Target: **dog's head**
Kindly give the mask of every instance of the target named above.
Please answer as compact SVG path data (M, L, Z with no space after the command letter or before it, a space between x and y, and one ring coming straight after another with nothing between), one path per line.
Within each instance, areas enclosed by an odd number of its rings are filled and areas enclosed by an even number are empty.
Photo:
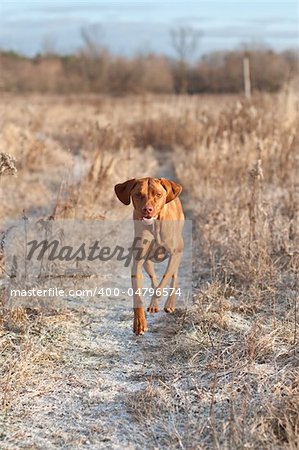
M115 186L115 192L119 200L126 205L130 205L131 197L136 213L136 217L140 220L149 221L157 217L165 204L170 202L180 195L182 188L179 184L164 178L159 179L155 178L143 178L141 179L132 179Z

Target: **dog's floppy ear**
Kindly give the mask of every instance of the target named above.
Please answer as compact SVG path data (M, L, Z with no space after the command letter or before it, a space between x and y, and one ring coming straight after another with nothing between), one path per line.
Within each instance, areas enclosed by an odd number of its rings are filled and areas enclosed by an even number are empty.
M160 181L161 185L163 186L167 193L166 202L167 203L173 200L182 193L182 186L179 184L167 179L163 178L161 178Z
M116 194L118 198L123 204L128 205L130 204L130 199L131 191L135 185L136 183L136 179L134 178L123 183L115 185L114 189Z

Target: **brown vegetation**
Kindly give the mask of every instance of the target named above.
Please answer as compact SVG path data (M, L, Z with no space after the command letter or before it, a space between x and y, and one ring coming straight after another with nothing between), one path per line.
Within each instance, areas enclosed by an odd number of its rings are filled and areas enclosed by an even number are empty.
M184 187L183 204L194 225L193 303L170 317L159 316L152 320L153 332L142 340L131 341L131 315L121 302L99 307L84 303L77 313L51 311L47 316L34 310L19 310L3 314L1 323L2 431L0 438L6 448L16 448L21 441L29 449L37 436L42 447L67 445L73 448L108 446L112 448L209 448L296 449L298 445L299 418L298 363L298 309L299 230L298 137L296 131L298 120L298 95L289 88L277 94L255 95L251 103L235 96L211 97L158 97L115 99L87 97L78 101L74 98L30 97L30 101L16 97L4 96L0 112L3 118L0 141L0 151L7 151L17 159L18 177L2 177L0 188L6 197L1 203L2 231L8 218L22 216L24 206L28 214L63 217L111 218L112 212L120 217L125 213L113 198L113 185L136 174L154 176L163 162ZM53 420L46 412L53 409Z
M277 53L271 50L259 48L226 52L217 52L206 55L195 64L189 64L181 55L178 61L154 54L136 56L132 58L114 57L105 49L100 47L96 51L92 51L88 48L72 55L62 56L51 54L39 55L33 58L29 58L10 52L0 52L0 64L1 68L0 83L0 91L7 91L16 93L35 92L64 94L83 93L111 94L116 95L152 93L236 93L244 91L243 72L243 59L245 55L250 58L252 89L259 91L277 92L286 83L298 75L298 56L296 51L286 51L282 53Z

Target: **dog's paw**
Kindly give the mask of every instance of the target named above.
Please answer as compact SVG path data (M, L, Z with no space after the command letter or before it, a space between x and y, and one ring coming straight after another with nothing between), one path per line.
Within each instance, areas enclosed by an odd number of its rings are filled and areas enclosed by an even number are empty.
M175 310L175 308L173 307L164 307L164 311L167 313L173 313Z
M166 302L164 306L164 311L167 313L173 313L175 310L175 303L172 301L166 301Z
M134 308L134 315L133 328L133 332L137 335L143 335L147 330L147 324L145 316L144 308Z
M159 311L157 299L152 299L150 304L148 308L147 309L148 312L151 313L157 313Z

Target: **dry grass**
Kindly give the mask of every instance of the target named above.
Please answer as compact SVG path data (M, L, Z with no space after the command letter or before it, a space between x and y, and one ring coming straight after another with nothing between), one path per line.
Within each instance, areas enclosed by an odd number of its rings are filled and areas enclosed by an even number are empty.
M45 367L50 367L54 364L59 364L62 357L62 350L64 350L64 339L67 320L67 315L54 313L46 316L39 314L34 310L15 309L10 314L5 314L1 329L1 352L3 364L1 366L1 377L4 381L1 402L3 408L7 409L18 394L23 391L39 370Z
M207 115L193 127L186 129L185 140L171 141L176 131L167 140L168 120L152 123L150 133L146 122L144 136L159 149L173 149L177 176L187 191L186 197L196 230L194 281L198 288L194 307L179 319L177 335L166 342L162 351L166 360L163 373L168 374L166 395L163 391L164 406L155 414L157 402L161 402L161 390L157 382L137 393L132 403L144 400L144 420L148 422L151 415L151 427L158 430L158 423L167 424L166 430L160 432L174 447L191 448L195 446L219 448L297 448L299 427L298 368L298 313L299 226L298 139L295 128L298 118L298 97L293 93L292 98L283 94L270 98L256 98L252 104L233 102L215 118ZM169 423L171 417L175 417L176 442L170 441L175 434ZM178 412L177 405L177 390L185 398ZM174 130L180 130L181 121L171 124ZM285 107L286 103L293 105L288 111Z
M15 166L16 160L10 155L6 153L0 153L0 177L7 174L14 175L17 171L16 167Z
M184 117L175 118L170 116L169 117L165 116L161 122L161 118L148 120L133 124L132 127L133 139L137 147L144 149L151 147L161 151L172 151L179 146L187 150L193 149L200 141L204 130L201 122L189 118L187 114Z
M0 151L7 151L17 159L18 177L2 177L0 188L8 200L1 202L2 230L7 218L20 217L25 207L27 215L102 219L120 217L124 213L113 197L113 184L133 176L155 175L155 164L163 162L169 173L178 178L184 187L183 205L194 224L194 304L191 308L157 322L157 337L151 335L134 346L134 357L129 356L130 314L125 314L120 325L117 307L113 316L110 309L90 313L88 304L76 318L71 314L41 315L37 312L20 310L2 315L1 355L0 360L3 379L2 414L6 429L1 439L13 445L19 442L17 435L19 415L15 399L32 382L32 395L40 390L40 375L52 370L65 381L64 372L78 367L82 379L88 380L81 393L84 401L81 412L85 426L77 432L75 442L65 428L61 439L54 430L61 425L59 417L51 426L53 449L66 442L74 448L83 448L87 438L81 436L83 428L91 433L88 439L98 448L101 434L109 440L116 432L113 424L104 423L103 430L87 424L100 419L95 404L86 400L91 392L96 391L89 365L101 375L105 387L113 397L116 428L123 425L125 441L113 441L112 449L125 445L134 448L209 448L296 449L299 444L298 338L299 196L298 173L299 169L297 125L298 121L298 98L290 89L277 95L255 97L251 103L232 97L154 97L117 100L86 98L82 113L82 100L32 97L30 108L24 105L24 100L18 98L12 107L8 96L6 111L2 110L2 131L0 137ZM115 323L111 332L104 329L101 344L94 349L90 343L100 332L99 328L89 336L89 325L80 326L85 314L100 323ZM0 172L14 172L15 161L1 153ZM109 404L105 391L99 396L103 415L108 414ZM76 355L82 336L86 337L84 351ZM123 364L127 367L125 388L121 369ZM133 441L131 427L136 428L139 438ZM145 363L137 365L141 354ZM24 393L24 404L30 402ZM43 417L43 424L47 427L47 418ZM62 357L67 348L68 358ZM59 392L53 401L58 402ZM125 327L118 336L121 325Z

